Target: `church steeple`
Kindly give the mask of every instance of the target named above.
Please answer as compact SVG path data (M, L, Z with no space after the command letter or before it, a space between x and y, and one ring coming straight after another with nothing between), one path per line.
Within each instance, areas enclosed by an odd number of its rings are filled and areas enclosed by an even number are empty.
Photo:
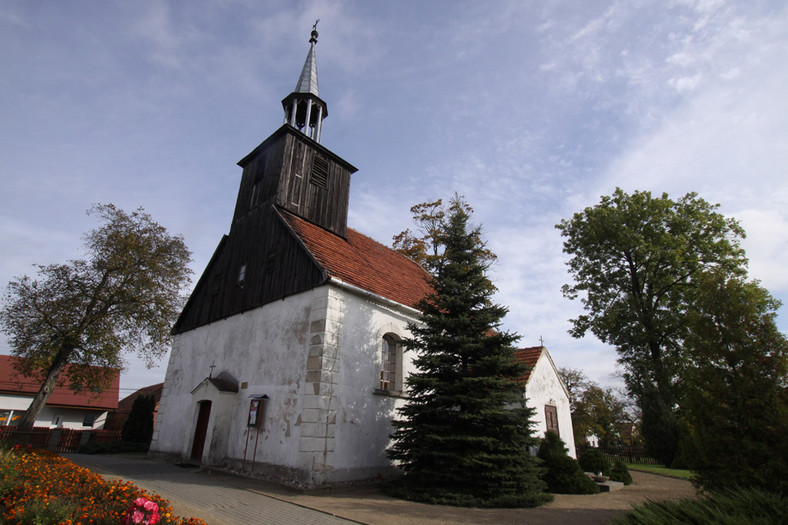
M318 21L314 24L310 40L310 48L295 89L292 93L282 100L284 112L284 123L292 126L319 143L322 132L322 120L328 115L326 103L319 96L315 47L318 36L316 28Z

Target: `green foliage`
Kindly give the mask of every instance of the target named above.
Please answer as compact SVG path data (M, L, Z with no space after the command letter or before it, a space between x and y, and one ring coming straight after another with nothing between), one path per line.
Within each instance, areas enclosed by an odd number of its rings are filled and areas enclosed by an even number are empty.
M578 462L569 456L564 443L556 433L548 430L539 448L538 457L542 459L545 470L542 479L546 482L549 492L563 494L594 494L600 491L598 485L585 475Z
M646 441L669 465L678 451L677 420L669 414L681 400L680 381L675 380L689 364L683 349L683 341L688 332L686 313L692 303L696 277L703 271L712 267L732 275L745 274L746 258L740 244L745 232L735 220L726 218L717 212L718 205L711 205L692 192L674 202L665 194L655 199L650 192L635 192L630 195L617 188L612 196L603 196L599 205L589 207L557 225L565 239L564 252L571 256L568 265L575 284L564 285L563 294L570 299L581 298L586 313L573 320L572 336L581 337L590 331L601 340L616 347L623 365L628 388L640 400Z
M389 487L389 493L414 500L452 505L495 506L535 506L547 500L539 474L538 460L528 453L529 446L535 446L536 440L531 436L532 410L526 407L520 381L526 368L516 360L511 346L519 336L498 330L506 309L490 301L495 289L486 274L490 259L480 239L480 229L469 227L469 206L455 196L437 235L440 256L429 260L431 292L419 305L421 323L408 325L413 338L402 341L406 349L417 353L414 362L416 371L408 379L409 400L399 411L400 419L394 422L393 446L386 453L397 462L405 475Z
M611 467L610 463L602 451L597 448L590 448L581 453L578 458L578 462L583 471L595 473L595 474L600 473L605 476L610 476Z
M66 372L74 390L103 390L114 372L106 368L122 368L121 350L135 352L151 364L170 348L170 329L180 310L182 299L180 293L188 283L190 254L181 236L172 236L141 209L129 214L110 205L100 205L92 209L105 223L83 237L88 258L38 267L38 278L18 277L9 283L0 317L0 328L7 335L12 354L25 359L16 360L15 365L24 375L40 376L43 381L41 388L19 426L24 429L31 427L62 372Z
M650 502L636 506L626 515L613 521L614 525L705 525L709 524L722 525L780 525L788 523L788 497L776 493L758 490L749 490L735 489L707 495L699 498L674 501Z
M446 219L451 212L451 208L458 205L463 207L464 212L470 215L473 211L468 204L455 196L447 210L442 200L422 203L412 206L410 210L418 232L411 232L409 228L394 236L392 246L398 252L410 258L428 270L436 268L443 254L445 246L441 237L445 231ZM479 256L484 263L495 261L496 255L486 248L482 239L480 229L470 232L479 249Z
M593 381L589 380L581 370L563 367L557 370L569 392L571 403L570 407L572 419L574 438L576 446L581 445L589 435L595 435L599 440L599 447L603 449L628 445L632 445L632 429L636 419L628 410L628 399L619 394L611 387L603 388Z
M677 416L659 393L654 385L648 383L643 385L640 400L642 414L640 430L644 438L646 452L652 457L658 460L665 466L671 466L676 457L680 455L679 444L679 425Z
M154 425L154 414L156 403L155 396L151 394L141 394L135 398L130 412L128 417L124 423L122 430L122 439L128 442L149 444L153 435Z
M32 525L56 525L64 523L66 519L71 518L77 507L74 503L62 498L53 498L46 501L31 501L24 507L24 511L17 516L17 522Z
M630 485L633 481L628 469L625 463L619 460L616 460L613 465L609 476L612 481L616 481L624 483L626 485Z
M690 465L703 488L714 490L738 486L747 488L754 487L788 493L788 414L788 341L775 325L775 311L781 304L756 282L749 282L715 272L703 275L694 309L688 313L691 331L687 341L687 350L694 366L685 375L688 387L684 406L695 451Z

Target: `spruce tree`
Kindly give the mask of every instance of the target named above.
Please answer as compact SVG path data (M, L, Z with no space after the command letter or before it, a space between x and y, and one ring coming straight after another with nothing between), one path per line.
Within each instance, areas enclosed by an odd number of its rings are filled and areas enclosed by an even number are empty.
M393 494L425 502L469 506L536 506L550 499L540 478L539 460L529 454L529 448L539 443L531 434L533 410L526 407L521 379L526 368L514 358L512 345L520 336L498 329L507 309L492 302L491 298L496 289L486 275L492 257L481 240L480 228L469 226L471 208L459 197L454 196L437 239L444 251L429 262L432 292L419 303L420 323L408 325L413 338L404 339L405 349L416 352L414 363L417 371L407 379L409 400L399 411L400 419L394 422L393 444L388 451L389 457L397 462L404 475L389 488Z

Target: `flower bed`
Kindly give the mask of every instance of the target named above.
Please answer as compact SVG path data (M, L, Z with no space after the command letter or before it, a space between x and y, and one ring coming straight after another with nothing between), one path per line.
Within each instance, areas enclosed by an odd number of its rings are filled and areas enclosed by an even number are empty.
M168 501L155 494L150 494L129 482L109 482L87 469L80 467L68 460L50 452L16 446L0 452L0 523L14 524L37 523L54 523L72 525L116 525L121 523L153 525L205 525L203 520L192 518L181 518L173 515Z

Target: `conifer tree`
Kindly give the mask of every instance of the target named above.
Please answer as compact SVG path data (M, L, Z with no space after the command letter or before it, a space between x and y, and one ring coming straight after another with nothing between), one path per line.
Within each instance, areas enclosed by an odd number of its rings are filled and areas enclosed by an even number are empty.
M149 444L153 435L154 425L154 413L156 405L156 400L154 395L150 394L141 394L134 399L130 413L122 428L122 440L133 443L142 443Z
M399 411L401 418L394 422L393 444L387 453L397 463L405 475L391 486L392 494L425 502L469 506L536 506L550 499L540 478L539 460L529 454L529 447L539 444L531 434L533 410L526 407L521 379L526 368L514 358L512 345L520 336L498 329L507 309L490 301L496 288L485 274L492 258L481 240L480 228L469 226L470 208L460 197L454 196L437 238L443 252L429 261L431 292L420 304L421 323L408 325L413 338L404 340L405 349L416 352L414 363L417 370L407 380L409 400Z

